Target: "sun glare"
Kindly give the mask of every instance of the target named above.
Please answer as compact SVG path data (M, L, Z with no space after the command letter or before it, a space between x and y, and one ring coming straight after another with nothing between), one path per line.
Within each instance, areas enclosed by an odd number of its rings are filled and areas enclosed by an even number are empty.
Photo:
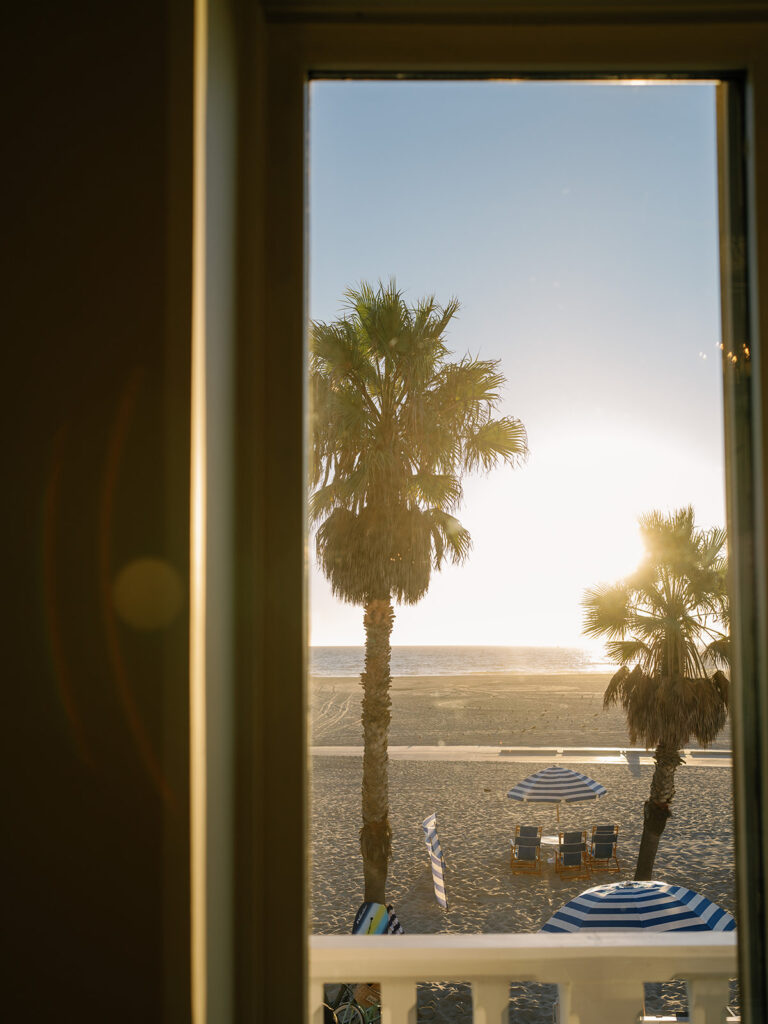
M464 499L456 514L473 538L468 561L433 574L427 595L415 605L398 607L393 644L583 644L581 601L586 588L630 576L642 557L637 518L655 508L665 513L693 503L698 524L705 528L724 523L722 443L718 433L718 360L704 355L719 353L712 89L643 77L572 85L491 83L446 87L454 114L483 155L481 168L459 147L434 164L433 148L393 164L381 133L370 132L370 110L415 124L435 124L437 85L322 85L313 92L313 123L325 145L313 153L312 307L316 318L332 321L340 294L361 276L394 273L410 299L432 293L443 303L455 294L462 306L447 338L451 351L501 361L503 413L523 420L531 453L524 467L463 479ZM312 565L312 638L317 644L360 643L360 610L334 599ZM381 207L371 233L346 235L339 227L372 190L390 197ZM350 164L340 188L338 124L348 124ZM455 204L456 187L476 173L484 185L462 204ZM627 143L622 156L603 127L612 117ZM454 212L448 227L433 215L440 203ZM515 166L513 179L488 168ZM543 145L542 116L549 128Z
M621 579L631 574L638 566L643 554L643 550L637 526L627 528L626 524L612 524L607 528L605 523L596 524L592 533L585 536L584 543L584 554L594 568L594 575L601 580L610 581Z

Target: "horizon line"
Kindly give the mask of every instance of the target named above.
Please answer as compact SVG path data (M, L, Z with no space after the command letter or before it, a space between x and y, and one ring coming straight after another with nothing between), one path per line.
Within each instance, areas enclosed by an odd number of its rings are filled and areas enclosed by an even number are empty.
M473 647L483 648L487 647L526 648L550 648L589 647L589 644L569 643L539 643L533 644L511 643L454 643L404 643L392 644L391 647ZM365 643L308 643L309 648L318 647L365 647Z

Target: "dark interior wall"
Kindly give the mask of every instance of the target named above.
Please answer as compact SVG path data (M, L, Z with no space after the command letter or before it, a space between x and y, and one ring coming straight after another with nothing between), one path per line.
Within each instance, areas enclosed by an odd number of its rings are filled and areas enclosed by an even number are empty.
M188 517L189 245L191 111L191 15L157 0L134 0L129 4L20 3L4 25L11 52L3 134L10 181L5 190L3 376L6 468L4 493L3 732L3 855L10 858L2 918L13 956L2 1002L10 1020L145 1021L186 1018L187 876L186 702ZM115 580L126 564L147 556L169 563L183 595L161 628L137 629L119 617L113 598Z

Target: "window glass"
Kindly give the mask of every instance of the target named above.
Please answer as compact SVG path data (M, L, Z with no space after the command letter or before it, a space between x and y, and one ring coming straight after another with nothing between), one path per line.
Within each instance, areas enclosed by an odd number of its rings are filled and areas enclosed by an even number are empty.
M730 734L726 711L729 673L714 83L316 81L310 87L310 382L312 437L310 496L310 676L312 796L312 932L349 934L362 903L388 905L407 933L535 932L589 886L651 878L698 892L730 914L735 913ZM437 1015L463 1013L461 987L431 987L420 998ZM511 998L550 1019L554 993L521 984ZM647 1013L683 1009L684 992L668 987L647 992ZM551 782L524 783L543 769L555 769L567 803L538 802ZM619 837L595 846L593 828L616 825ZM520 828L535 830L532 845L514 839Z

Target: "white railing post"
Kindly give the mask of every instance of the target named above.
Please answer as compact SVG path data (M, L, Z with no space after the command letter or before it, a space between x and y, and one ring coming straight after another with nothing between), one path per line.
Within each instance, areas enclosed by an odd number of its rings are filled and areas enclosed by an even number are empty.
M510 981L504 978L477 979L472 982L472 1016L473 1024L507 1024L510 998Z
M323 1024L324 1017L323 1016L324 984L315 980L310 980L308 987L308 1021L312 1024Z
M570 982L566 982L557 984L558 994L558 999L555 1009L555 1020L556 1024L570 1024L572 1019L571 1010L571 998L572 986Z
M690 1024L720 1024L725 1018L725 1013L730 994L730 986L729 979L719 976L708 976L704 977L690 977L687 982L689 1015Z
M381 1024L416 1024L417 1004L416 981L409 979L390 979L381 983Z
M568 1017L561 1011L561 1024L635 1024L642 1012L644 991L643 983L635 979L610 978L589 976L592 972L588 972L577 984L571 983L570 1013ZM597 971L602 970L599 961L595 965Z

